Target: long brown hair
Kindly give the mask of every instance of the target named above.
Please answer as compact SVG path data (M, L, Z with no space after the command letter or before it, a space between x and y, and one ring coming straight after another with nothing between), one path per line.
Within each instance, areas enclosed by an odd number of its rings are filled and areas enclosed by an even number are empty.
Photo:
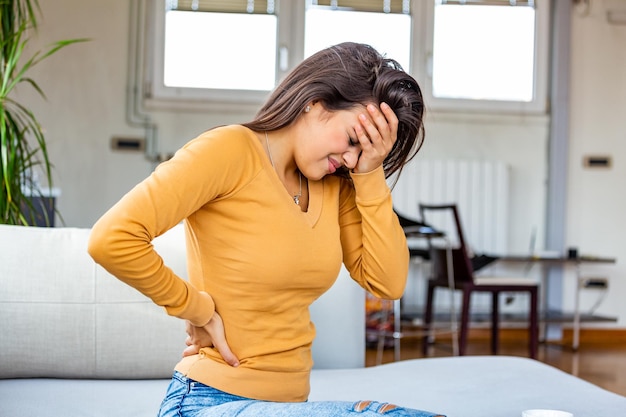
M349 110L356 106L371 103L379 104L385 102L392 108L399 120L397 140L393 148L383 163L384 173L388 177L400 170L409 161L413 158L422 145L424 138L423 116L424 104L421 91L417 83L395 60L384 57L369 45L346 42L322 50L306 59L295 68L276 88L252 121L244 124L248 128L258 131L270 131L282 128L291 124L302 114L306 105L317 100L328 111Z

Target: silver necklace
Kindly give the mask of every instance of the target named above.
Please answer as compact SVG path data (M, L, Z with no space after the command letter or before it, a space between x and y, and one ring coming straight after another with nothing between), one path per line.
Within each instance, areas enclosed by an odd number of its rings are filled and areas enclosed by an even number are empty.
M298 169L299 183L299 192L292 197L296 205L300 205L300 198L302 195L302 176L300 171ZM265 140L267 149L271 164L275 171L275 167L270 147L267 132L265 132Z

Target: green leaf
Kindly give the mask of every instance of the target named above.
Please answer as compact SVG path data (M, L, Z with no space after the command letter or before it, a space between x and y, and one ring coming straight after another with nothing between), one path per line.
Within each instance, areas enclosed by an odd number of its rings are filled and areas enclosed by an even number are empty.
M37 170L43 171L49 187L52 187L52 165L49 159L46 141L43 130L34 113L27 107L13 98L12 93L18 84L23 83L34 89L41 97L45 98L44 93L35 80L28 76L29 71L36 65L65 47L76 43L88 41L88 39L74 39L58 41L50 45L26 58L23 56L29 41L29 34L35 33L38 26L37 15L40 11L38 0L0 0L0 183L0 223L28 225L35 223L35 211L30 196L42 197L41 191L33 187L30 175Z

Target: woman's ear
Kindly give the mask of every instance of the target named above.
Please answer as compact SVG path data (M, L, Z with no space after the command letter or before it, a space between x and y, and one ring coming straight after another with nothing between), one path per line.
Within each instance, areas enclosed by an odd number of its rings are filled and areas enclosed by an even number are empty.
M312 101L306 105L304 110L306 114L307 113L310 112L310 111L315 105L319 103L319 100L314 100Z

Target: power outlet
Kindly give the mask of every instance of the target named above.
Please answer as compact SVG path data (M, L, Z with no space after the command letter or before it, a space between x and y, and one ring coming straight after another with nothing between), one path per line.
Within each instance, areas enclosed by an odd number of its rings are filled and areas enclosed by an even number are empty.
M608 280L609 279L605 278L591 277L593 278L584 278L582 284L583 284L583 288L594 289L607 289L608 287Z
M128 151L136 151L143 152L145 148L145 139L138 137L116 137L111 138L111 148L115 150Z
M586 155L583 160L583 164L585 168L603 168L607 169L612 167L612 158L607 155Z

